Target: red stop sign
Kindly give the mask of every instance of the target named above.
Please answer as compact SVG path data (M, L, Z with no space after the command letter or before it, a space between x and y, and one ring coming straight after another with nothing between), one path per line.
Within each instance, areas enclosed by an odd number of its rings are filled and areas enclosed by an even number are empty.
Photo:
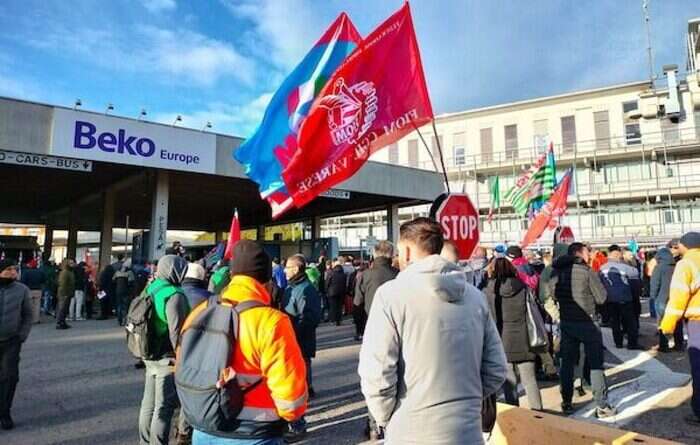
M439 206L435 214L436 221L442 226L445 239L453 242L456 246L459 252L459 259L464 260L469 259L479 243L479 214L469 197L465 194L452 194L447 196Z

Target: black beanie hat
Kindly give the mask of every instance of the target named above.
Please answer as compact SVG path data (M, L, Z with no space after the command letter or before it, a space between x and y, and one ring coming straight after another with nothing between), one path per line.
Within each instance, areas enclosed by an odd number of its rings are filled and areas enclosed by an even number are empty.
M1 272L8 268L16 265L15 261L11 259L4 259L0 260L0 272Z
M248 276L263 284L271 280L272 272L272 267L270 258L264 250L261 245L253 241L244 239L237 242L233 252L233 258L230 263L230 272L231 276L240 275Z
M514 259L522 257L523 255L522 249L518 246L516 245L512 245L507 248L506 252L506 256L511 257L509 258Z
M689 232L685 234L680 238L680 243L688 249L693 249L700 248L700 232Z

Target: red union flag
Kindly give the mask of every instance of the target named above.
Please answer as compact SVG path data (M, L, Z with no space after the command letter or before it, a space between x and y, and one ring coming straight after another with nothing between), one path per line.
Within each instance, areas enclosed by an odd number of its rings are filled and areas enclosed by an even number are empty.
M362 42L335 72L315 101L298 134L298 148L282 175L296 207L301 207L326 190L352 176L374 152L398 140L418 127L432 120L433 116L408 3L383 23Z
M567 202L572 176L572 169L570 168L565 174L557 186L555 191L537 215L532 221L521 243L523 249L540 238L544 231L548 228L552 229L556 227L556 218L565 215L567 208Z

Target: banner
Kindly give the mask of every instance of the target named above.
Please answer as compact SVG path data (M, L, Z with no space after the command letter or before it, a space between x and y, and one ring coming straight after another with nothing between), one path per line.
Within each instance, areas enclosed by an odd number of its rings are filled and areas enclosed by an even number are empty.
M365 163L369 156L381 148L397 141L415 129L431 121L433 116L408 3L371 33L337 70L314 103L299 132L297 150L282 175L296 207L301 207L315 198L318 194L351 177Z
M556 227L557 221L554 219L564 215L568 207L567 202L572 175L571 167L566 173L560 182L549 200L538 214L532 221L520 245L523 249L540 238L546 229Z
M494 213L500 206L500 191L499 176L489 177L490 204L489 212L487 219L490 224L493 219Z
M262 122L252 137L235 150L233 156L244 168L247 176L258 184L261 196L273 204L281 205L288 197L280 174L296 149L296 134L313 101L336 69L359 44L361 37L347 15L343 12L327 30L301 62L284 81L272 98L265 112ZM273 200L268 199L273 193L277 193Z

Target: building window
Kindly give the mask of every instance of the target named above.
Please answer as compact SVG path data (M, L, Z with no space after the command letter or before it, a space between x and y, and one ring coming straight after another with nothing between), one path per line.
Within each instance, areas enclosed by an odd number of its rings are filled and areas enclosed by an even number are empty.
M610 137L609 114L607 110L606 111L593 112L594 120L594 127L596 142L596 149L601 150L606 150L610 148Z
M677 211L674 209L664 209L663 212L663 219L665 224L674 224L679 221L678 220L677 215Z
M504 127L506 159L512 159L517 157L518 144L517 133L517 125L513 124L514 125L508 125Z
M489 162L493 160L493 147L492 128L485 128L480 130L481 157L482 162Z
M545 119L534 121L533 125L534 129L534 139L533 144L536 150L536 154L540 155L546 152L549 142L548 123L549 122Z
M399 156L398 147L396 143L394 143L389 146L389 163L395 165L399 164Z
M607 215L603 214L599 214L595 215L596 226L601 227L605 227L607 224Z
M454 135L454 143L453 147L454 155L454 165L457 166L466 165L465 146L465 133L458 133Z
M441 149L444 149L443 138L440 134L437 139L433 134L431 143L432 147L432 154L435 161L439 170L441 168L442 156ZM439 146L437 142L438 142L439 140Z
M562 145L563 151L568 152L573 152L576 142L576 133L575 116L565 116L561 118L562 141Z
M627 102L623 102L623 116L625 131L625 137L627 145L635 145L641 143L641 131L639 123L637 121L627 118L626 114L630 111L638 109L638 105L637 101L629 101Z
M418 141L414 139L408 141L408 166L416 168L418 167Z

